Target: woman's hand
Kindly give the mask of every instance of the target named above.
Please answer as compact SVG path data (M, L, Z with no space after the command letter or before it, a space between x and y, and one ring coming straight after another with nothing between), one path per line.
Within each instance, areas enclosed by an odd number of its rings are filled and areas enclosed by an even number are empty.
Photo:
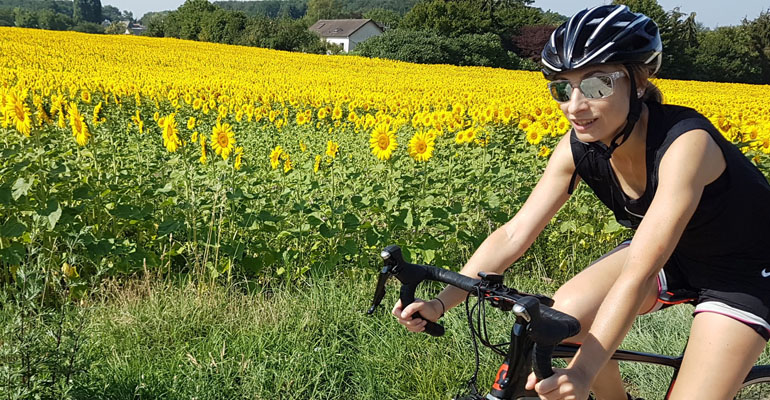
M539 382L533 372L529 376L525 388L528 390L535 390L541 399L546 400L583 400L588 398L590 390L590 380L576 369L569 368L567 369L554 369L554 375L546 379Z
M420 299L417 299L406 307L402 309L401 299L399 299L392 310L392 314L397 318L399 323L405 326L410 332L420 332L424 331L427 321L421 318L411 318L415 312L419 312L422 317L434 322L441 317L443 310L441 303L436 299L426 302Z

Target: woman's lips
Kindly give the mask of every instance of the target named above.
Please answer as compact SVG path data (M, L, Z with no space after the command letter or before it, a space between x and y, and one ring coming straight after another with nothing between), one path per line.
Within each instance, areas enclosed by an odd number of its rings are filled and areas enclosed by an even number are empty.
M593 124L598 119L573 119L572 122L574 128L579 132L584 132L588 130Z

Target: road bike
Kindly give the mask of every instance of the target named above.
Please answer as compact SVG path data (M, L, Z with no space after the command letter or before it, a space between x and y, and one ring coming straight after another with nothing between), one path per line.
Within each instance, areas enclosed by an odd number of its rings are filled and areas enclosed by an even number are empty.
M452 271L428 265L406 263L398 246L390 245L380 253L385 265L379 276L372 306L367 312L371 315L384 298L386 281L393 275L401 282L400 297L403 308L413 302L418 285L426 280L440 282L460 288L468 292L465 303L466 313L476 356L476 370L467 383L466 393L459 394L452 400L521 400L538 399L537 393L524 389L527 378L532 370L540 381L553 375L552 360L573 358L579 348L579 344L563 343L564 339L571 337L580 332L580 322L574 318L552 308L553 300L544 295L523 293L503 285L503 275L481 272L477 280ZM735 399L748 400L770 400L770 365L756 365L751 369ZM676 380L683 358L650 353L622 350L618 349L612 356L613 360L659 365L674 369L666 394L659 397L667 399ZM479 391L476 383L479 366L479 353L477 340L505 358L487 394ZM486 324L486 305L515 314L515 322L510 333L510 342L491 344ZM666 292L662 300L673 305L694 300L692 292ZM442 336L445 328L436 322L428 321L424 331L434 336ZM476 300L475 305L470 305L472 295ZM413 317L421 318L418 312Z

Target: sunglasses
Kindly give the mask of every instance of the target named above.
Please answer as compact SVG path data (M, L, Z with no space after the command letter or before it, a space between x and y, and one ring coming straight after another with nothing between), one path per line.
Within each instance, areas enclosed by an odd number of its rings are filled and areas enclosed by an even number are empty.
M598 99L605 98L613 94L616 79L627 76L623 71L617 71L612 73L599 74L583 79L579 84L580 90L585 97L589 99ZM569 101L573 91L573 87L571 82L567 80L556 80L548 83L549 92L556 101L562 103Z

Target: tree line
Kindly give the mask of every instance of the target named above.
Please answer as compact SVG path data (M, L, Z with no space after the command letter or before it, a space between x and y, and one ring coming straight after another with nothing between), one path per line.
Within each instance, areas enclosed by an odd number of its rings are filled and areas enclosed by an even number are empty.
M72 30L90 33L123 33L126 27L116 24L124 20L133 21L133 14L128 11L122 11L111 5L102 6L101 0L76 0L72 1L54 0L0 0L0 26L13 26L29 28L37 28L51 30ZM107 19L113 24L106 27L101 24Z
M321 54L340 52L339 47L325 43L307 28L320 19L370 18L384 28L384 34L370 39L358 46L353 53L361 56L385 58L418 63L442 63L518 69L538 70L540 52L554 29L568 17L531 6L534 0L346 0L286 0L230 1L187 0L177 10L147 13L139 21L147 27L146 35L224 43ZM676 8L666 11L654 0L615 0L612 4L627 4L633 11L647 14L659 24L664 47L663 66L658 75L662 78L770 84L770 9L753 20L744 19L741 24L710 29L698 22L695 13L688 13ZM121 33L125 28L102 27L99 23L104 20L132 20L133 16L112 6L101 6L100 0L0 0L0 25L76 30L94 32Z

